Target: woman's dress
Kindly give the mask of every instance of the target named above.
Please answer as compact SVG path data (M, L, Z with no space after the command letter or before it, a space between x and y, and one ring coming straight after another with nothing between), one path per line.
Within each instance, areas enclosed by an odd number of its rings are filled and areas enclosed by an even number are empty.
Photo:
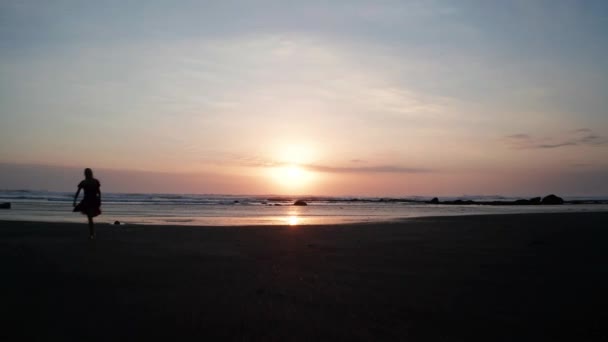
M84 179L78 186L79 188L83 189L84 193L84 197L82 201L72 210L75 212L80 212L85 215L92 217L95 217L101 214L101 208L100 210L101 203L99 195L100 182L96 179L92 179L88 180Z

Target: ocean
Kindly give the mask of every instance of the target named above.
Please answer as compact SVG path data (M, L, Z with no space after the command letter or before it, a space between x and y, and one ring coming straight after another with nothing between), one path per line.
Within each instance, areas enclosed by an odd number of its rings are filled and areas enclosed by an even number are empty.
M510 205L493 206L485 205L455 205L427 204L431 197L417 196L404 198L281 196L266 195L262 196L219 195L143 194L103 193L102 202L102 215L96 218L96 222L109 223L119 222L125 224L180 225L238 226L247 225L307 225L389 221L416 217L465 215L558 212L608 211L608 197L592 198L565 197L567 201L584 200L595 200L603 203L597 204L579 204L518 206ZM0 202L12 202L12 209L0 209L0 220L17 220L55 222L86 222L86 218L81 214L72 212L73 193L44 191L14 190L0 191ZM443 200L506 201L517 199L503 196L461 196L440 198ZM305 206L293 206L296 199L303 199L309 205Z

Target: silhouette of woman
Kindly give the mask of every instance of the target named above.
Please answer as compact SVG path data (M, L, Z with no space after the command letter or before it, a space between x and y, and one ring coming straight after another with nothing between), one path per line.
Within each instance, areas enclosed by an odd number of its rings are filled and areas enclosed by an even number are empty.
M90 239L95 239L95 232L93 218L101 214L100 205L101 207L101 200L100 183L97 179L93 178L93 172L89 167L84 170L85 179L78 184L78 189L74 196L73 209L74 212L80 212L85 215L87 215L90 235ZM77 206L76 203L78 196L82 189L84 192L84 198Z

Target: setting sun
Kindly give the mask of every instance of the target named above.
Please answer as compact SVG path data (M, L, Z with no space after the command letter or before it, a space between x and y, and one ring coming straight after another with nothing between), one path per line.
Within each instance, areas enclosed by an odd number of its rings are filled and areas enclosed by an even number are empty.
M287 166L285 169L285 176L289 182L301 182L304 175L304 172L299 166L295 165L290 165L292 166Z
M320 175L316 172L310 169L307 165L313 164L319 156L318 151L312 143L295 143L282 145L278 146L269 152L275 162L272 167L267 168L266 173L267 178L273 183L279 187L274 191L292 194L310 192L315 182Z
M290 191L305 190L311 184L314 179L314 175L312 171L307 170L300 166L295 164L291 164L289 165L281 166L270 169L269 175L271 179L285 189Z

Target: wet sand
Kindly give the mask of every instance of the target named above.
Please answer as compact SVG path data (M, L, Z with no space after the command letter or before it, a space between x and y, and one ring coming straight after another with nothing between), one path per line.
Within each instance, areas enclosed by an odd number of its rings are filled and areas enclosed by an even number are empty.
M0 310L3 322L0 332L1 340L134 340L155 339L182 340L197 339L239 341L376 341L573 341L608 340L608 213L574 213L566 214L493 215L412 219L400 222L340 226L286 227L191 227L98 225L97 240L89 242L86 224L19 222L0 222Z

